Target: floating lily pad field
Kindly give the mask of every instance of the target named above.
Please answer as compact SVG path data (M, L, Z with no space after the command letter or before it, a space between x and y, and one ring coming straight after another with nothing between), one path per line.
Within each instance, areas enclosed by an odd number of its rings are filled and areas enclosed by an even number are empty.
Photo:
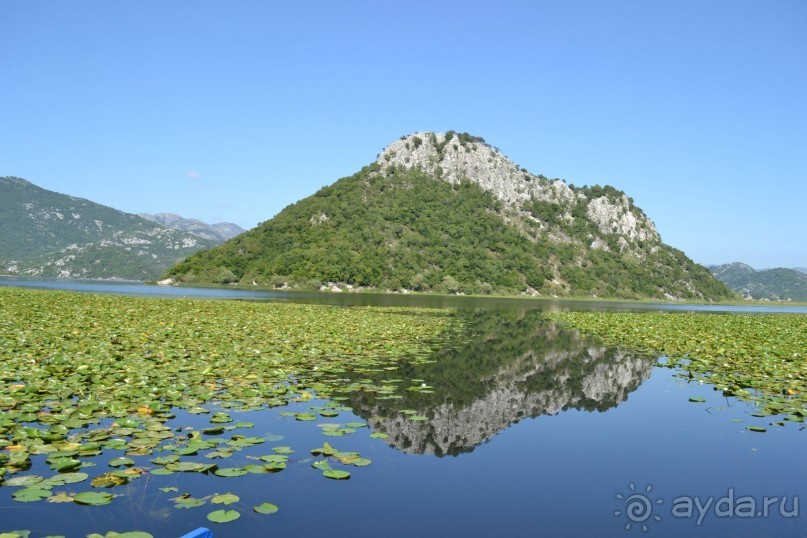
M616 313L560 312L548 314L549 318L598 337L607 345L625 347L642 352L666 356L664 365L676 369L680 377L709 384L726 395L752 402L757 408L755 415L777 417L775 424L782 425L787 421L803 423L807 412L807 314L766 314L762 315L683 313ZM697 398L690 398L696 403L704 400ZM765 431L758 428L751 431Z
M295 463L320 476L323 483L345 481L373 462L364 454L344 448L330 439L360 432L367 438L379 438L343 404L351 392L359 391L385 398L396 398L397 384L375 384L370 378L381 372L394 373L402 364L427 364L434 347L460 329L461 321L449 312L407 308L374 308L125 297L0 288L0 488L12 490L11 498L18 503L50 503L84 509L119 502L132 502L133 485L144 479L178 510L200 508L198 525L231 523L243 516L268 517L282 509L282 494L245 504L229 481L278 474ZM271 410L276 421L312 422L308 446L288 446L281 435L251 431L250 417ZM223 482L214 493L195 494L191 475L213 477Z

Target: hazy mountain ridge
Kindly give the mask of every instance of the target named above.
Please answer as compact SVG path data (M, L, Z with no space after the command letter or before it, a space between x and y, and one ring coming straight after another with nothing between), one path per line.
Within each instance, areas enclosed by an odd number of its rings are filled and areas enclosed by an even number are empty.
M168 213L149 214L141 212L138 216L157 223L169 228L184 231L207 240L218 242L223 242L236 236L246 231L235 223L223 222L208 224L197 219L191 219L182 217L176 214Z
M43 189L21 178L2 177L0 184L0 272L8 274L55 277L154 279L169 266L198 250L211 247L216 243L91 201Z
M577 187L526 172L476 136L452 133L415 133L389 145L371 165L289 206L272 219L214 249L196 254L166 273L179 281L318 286L328 282L402 291L412 290L457 293L523 293L537 295L587 295L633 298L648 297L661 298L716 299L732 297L734 293L680 251L663 244L653 224L625 193L608 186Z
M758 271L746 264L739 262L708 266L709 270L720 280L725 283L732 289L749 299L785 301L807 301L807 273L801 271L797 268L781 268L767 269Z

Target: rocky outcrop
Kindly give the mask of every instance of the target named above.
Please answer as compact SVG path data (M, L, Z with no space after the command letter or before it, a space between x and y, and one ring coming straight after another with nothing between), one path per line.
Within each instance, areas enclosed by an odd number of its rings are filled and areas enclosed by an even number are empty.
M392 167L409 168L419 168L428 174L452 183L457 183L464 180L472 181L510 206L517 207L532 199L568 204L573 203L577 195L562 181L550 181L521 169L496 149L486 144L481 138L443 133L420 132L402 138L385 148L376 161L383 175Z
M602 234L621 236L629 242L642 241L660 242L660 237L651 221L636 214L632 208L628 196L623 195L615 199L604 196L592 199L588 202L587 213L588 218L595 223Z
M557 205L556 213L570 224L577 218L587 218L596 224L599 234L616 237L620 249L636 255L636 250L627 247L637 241L659 243L661 239L652 222L640 211L635 208L629 198L623 193L604 195L570 187L560 179L550 180L543 176L535 175L520 167L481 139L466 134L420 132L402 138L385 148L376 160L381 175L387 175L398 169L420 169L427 174L451 183L466 181L473 182L503 202L508 209L522 217L529 217L529 212L523 210L526 204L536 201ZM568 242L568 234L561 233L562 238ZM584 207L585 211L574 211L579 206ZM591 237L596 242L601 238Z

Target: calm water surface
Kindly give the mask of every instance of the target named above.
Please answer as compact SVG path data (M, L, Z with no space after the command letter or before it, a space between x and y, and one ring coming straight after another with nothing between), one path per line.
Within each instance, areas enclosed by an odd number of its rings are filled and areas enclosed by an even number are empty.
M143 530L160 537L175 537L202 525L213 529L216 537L263 536L646 536L807 536L807 469L804 464L807 434L802 424L769 427L770 418L753 417L754 407L727 397L705 385L689 383L657 365L657 359L606 348L586 337L543 321L541 309L595 309L618 310L675 309L669 305L370 295L284 294L224 289L168 288L129 283L2 281L6 285L32 285L108 293L364 304L414 304L455 308L466 320L467 332L434 353L433 363L353 376L357 383L367 376L375 382L397 377L405 388L421 379L434 389L432 393L401 391L401 399L382 399L362 391L345 392L340 415L301 423L281 411L306 411L327 403L317 399L282 408L230 413L235 421L251 421L255 426L224 432L225 439L235 434L267 437L267 443L239 451L225 460L208 460L203 453L186 459L229 467L244 466L279 445L295 449L285 471L233 478L191 473L144 477L108 491L125 495L106 507L82 507L74 504L22 503L11 501L12 487L0 487L0 531L31 529L33 537L57 534L80 537L92 532ZM368 467L350 467L350 481L323 479L309 451L327 442L342 451L356 451L373 462ZM235 505L176 509L170 499L184 492L196 497L233 492L241 498ZM172 428L209 428L209 415L191 415L178 411ZM237 521L219 526L204 519L208 511L232 507L243 514ZM342 437L325 437L321 424L362 422L368 425ZM741 498L758 503L752 518L727 515ZM85 470L92 477L109 470L104 462L123 453L109 450ZM672 509L695 497L708 508L689 517ZM271 515L254 514L251 507L264 502L276 503L280 511ZM28 473L51 474L40 455ZM761 512L765 497L778 497L766 517ZM154 469L149 457L135 457L138 467ZM747 431L748 424L768 427L764 434ZM54 490L91 490L85 483ZM387 433L387 439L369 438L371 432ZM690 403L689 397L704 397L706 403ZM795 511L794 497L799 497L798 516L788 517ZM411 415L428 417L425 421L409 420ZM682 310L710 308L685 305ZM650 510L626 513L632 507ZM176 486L178 493L160 490ZM787 497L782 516L780 501Z
M732 305L686 304L618 301L572 300L543 298L473 297L419 294L343 293L299 292L255 290L233 287L162 286L135 281L63 279L0 276L0 286L9 286L147 297L169 297L248 300L325 304L340 306L409 306L435 308L468 309L524 309L548 311L687 311L769 313L807 313L807 306L790 306L786 304Z

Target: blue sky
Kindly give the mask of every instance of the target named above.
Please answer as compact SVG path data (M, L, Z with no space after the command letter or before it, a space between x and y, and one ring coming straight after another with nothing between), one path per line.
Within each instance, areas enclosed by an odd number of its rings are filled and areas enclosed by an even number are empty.
M481 136L522 167L578 185L610 184L627 192L654 221L664 240L702 264L742 260L756 267L807 266L807 36L807 2L800 0L561 1L271 1L141 0L136 2L3 0L0 13L0 175L17 175L45 188L90 199L129 212L171 212L208 221L231 221L247 228L272 217L285 206L369 164L386 145L410 132L457 130Z

